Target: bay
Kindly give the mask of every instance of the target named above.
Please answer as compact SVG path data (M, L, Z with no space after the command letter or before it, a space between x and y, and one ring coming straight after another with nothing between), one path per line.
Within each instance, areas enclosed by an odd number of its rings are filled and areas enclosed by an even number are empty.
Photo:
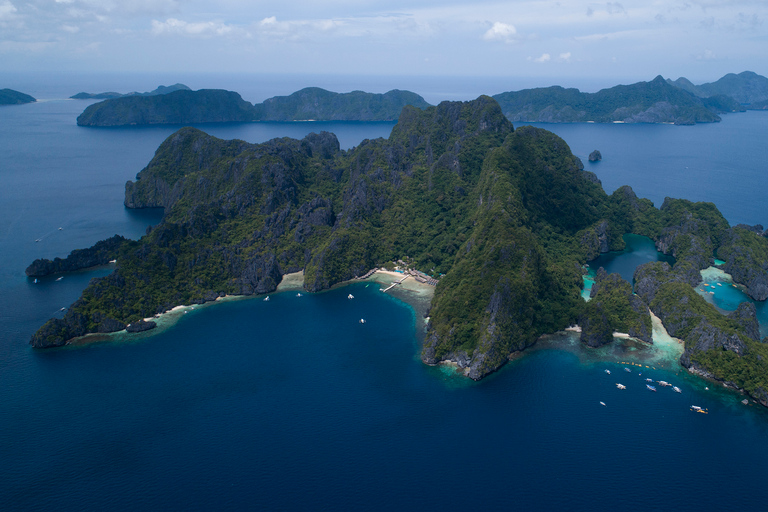
M409 306L364 284L313 295L275 294L270 301L241 300L193 310L162 334L127 341L45 351L31 351L26 342L39 325L76 299L91 277L108 274L110 267L32 283L22 272L33 258L61 256L117 233L137 239L161 214L127 210L122 207L123 185L147 164L158 144L178 127L79 129L74 120L87 103L65 100L0 109L0 408L0 473L0 493L5 510L72 510L156 508L179 509L379 509L397 507L516 507L533 510L615 508L620 510L727 508L763 510L762 485L768 473L768 415L763 408L739 403L741 397L686 374L673 361L642 346L620 345L588 351L570 336L553 337L480 383L469 382L446 367L426 367L419 361L417 333L422 321ZM598 147L605 159L592 167L607 189L627 183L659 205L664 195L716 201L730 222L766 223L740 194L744 182L765 205L763 154L757 141L765 138L764 112L727 115L722 124L691 127L609 125L550 125L581 157ZM326 129L337 132L344 148L388 133L392 125L357 123L281 123L273 124L200 126L211 134L254 142ZM702 197L684 180L666 176L678 161L701 171L695 180ZM679 385L684 393L647 392L641 382L647 376ZM627 360L652 362L653 368L623 372ZM692 413L691 404L708 408L708 415Z

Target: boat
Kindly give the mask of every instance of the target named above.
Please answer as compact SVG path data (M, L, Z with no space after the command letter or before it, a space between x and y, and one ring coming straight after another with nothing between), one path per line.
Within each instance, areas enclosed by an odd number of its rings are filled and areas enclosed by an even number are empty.
M64 307L60 308L60 311L66 311L66 309L67 308Z
M697 411L702 409L702 408L698 406L692 405L691 408L692 409Z
M673 386L673 390L678 393L681 393L681 389L679 387L675 386Z
M39 242L43 239L38 238L40 239L36 239L35 242Z
M61 281L63 278L63 276L62 276L58 278L57 277L56 281Z
M656 388L655 387L648 384L646 384L646 386L648 390L656 392Z
M349 299L353 299L355 297L350 293L347 298Z
M362 318L359 321L360 324L362 324L366 323L366 320Z
M662 386L670 386L672 385L665 381L658 381L658 384Z
M645 382L653 382L653 380L649 378L644 379L647 381Z
M34 281L35 284L39 283L38 282L37 278L35 278Z
M63 228L61 227L59 227L58 230L63 230Z
M262 300L265 301L270 301L270 297L268 296L267 296Z
M747 405L748 405L748 399L745 398L745 399L741 401L742 404Z
M629 373L631 373L631 370L630 369L625 367L624 370Z
M616 387L619 389L626 389L626 386L622 384L618 383L616 383Z
M297 295L295 296L300 297L303 295L300 293L301 292L297 293Z
M610 370L606 369L605 370L604 369L605 373L609 374L611 373Z
M606 406L606 404L604 402L600 401L599 403L604 406Z

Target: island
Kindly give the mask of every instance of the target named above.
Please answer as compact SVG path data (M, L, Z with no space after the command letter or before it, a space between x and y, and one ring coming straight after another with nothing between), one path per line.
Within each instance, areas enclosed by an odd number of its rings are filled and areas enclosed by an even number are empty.
M115 272L93 280L62 318L50 319L29 341L36 348L61 346L87 334L120 330L181 305L206 303L228 295L256 295L274 292L284 275L303 271L305 291L319 292L402 258L437 282L420 358L428 365L450 360L476 381L495 371L542 336L581 323L584 342L594 346L610 341L608 335L618 329L648 341L651 312L663 321L670 333L686 341L682 364L694 371L743 390L768 406L768 347L755 336L755 308L743 307L727 318L694 292L700 270L711 266L715 254L732 261L734 279L748 279L761 294L768 240L754 230L730 226L713 204L667 198L659 209L624 186L607 196L598 180L554 133L530 126L514 128L494 99L484 95L471 102L446 102L424 109L405 105L388 139L367 140L346 152L332 133L313 133L300 140L281 138L260 144L221 140L194 128L184 127L165 139L148 165L124 188L126 208L164 207L164 219L139 241L120 240L91 252L116 259ZM674 265L652 263L637 268L635 288L615 276L598 273L591 302L581 299L583 265L603 252L623 248L627 232L654 238L658 249L674 257Z
M161 85L152 91L142 93L136 92L125 93L111 92L93 93L81 92L69 97L72 99L110 99L128 96L150 96L167 94L179 90L191 90L188 86L179 83L169 86L165 86Z
M499 103L505 115L513 122L546 122L550 123L581 122L612 123L671 123L681 125L720 121L720 117L701 99L689 92L670 84L660 75L651 81L625 85L619 85L593 93L584 93L574 88L556 86L501 93L493 96Z
M735 108L740 110L749 109L765 109L764 105L768 102L768 79L751 71L745 71L738 74L730 73L725 75L715 82L695 85L688 79L681 77L674 81L667 80L670 84L687 91L702 99L720 99L724 98L736 105Z
M103 127L133 125L178 124L188 124L222 122L246 122L254 120L254 107L234 92L216 89L204 89L198 91L178 90L165 94L144 96L140 95L132 95L109 99L89 105L77 119L78 126L99 126Z
M37 100L33 97L27 94L16 91L11 89L6 88L4 89L0 89L0 105L16 105L36 102Z
M156 94L121 96L90 105L77 119L78 126L112 126L168 124L197 124L217 122L298 121L393 121L397 119L403 107L409 105L422 109L430 106L422 97L409 91L393 90L383 94L377 94L358 91L347 93L337 93L314 87L300 90L288 96L277 96L255 105L243 100L236 92L220 90L178 90Z

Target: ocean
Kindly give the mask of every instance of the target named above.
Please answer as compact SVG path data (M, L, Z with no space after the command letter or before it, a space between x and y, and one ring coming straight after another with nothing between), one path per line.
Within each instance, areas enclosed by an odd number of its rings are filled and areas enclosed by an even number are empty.
M47 102L0 108L0 423L0 504L4 510L244 509L297 510L486 507L534 510L765 509L762 491L768 472L768 411L756 405L743 405L739 395L687 374L675 361L674 350L623 343L587 350L571 335L551 336L480 383L470 382L447 367L428 367L420 363L418 333L424 322L406 303L379 291L375 283L361 283L316 294L277 293L267 302L255 299L238 300L191 310L160 334L37 352L26 343L40 325L76 300L90 278L108 273L109 267L31 282L23 270L36 257L59 257L117 233L136 239L161 218L161 211L127 211L122 205L124 184L148 163L158 145L178 127L94 129L76 127L75 118L90 102L59 99L83 90L100 93L101 86L74 80L45 84ZM664 196L714 201L731 223L766 224L768 112L725 115L722 123L689 127L658 125L539 125L560 134L609 192L626 183L659 206ZM266 123L199 126L213 135L256 142L322 130L337 132L344 148L389 133L393 123ZM599 263L624 275L640 262L659 258L642 239L628 253L603 255ZM161 84L112 78L101 83L125 85L118 90L149 90ZM683 392L645 390L646 377L672 382ZM450 86L435 79L427 99L450 95ZM595 148L603 153L603 162L588 165L586 155ZM475 89L455 88L453 98L463 99ZM725 310L740 299L727 295L720 304ZM709 409L709 415L691 412L693 404ZM350 79L339 90L363 88ZM293 81L275 94L293 93Z

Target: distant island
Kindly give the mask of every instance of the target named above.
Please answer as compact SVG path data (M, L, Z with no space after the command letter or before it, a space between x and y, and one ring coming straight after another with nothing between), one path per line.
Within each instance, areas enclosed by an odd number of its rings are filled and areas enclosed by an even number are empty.
M14 105L30 103L38 101L34 97L11 89L6 88L4 89L0 89L0 105Z
M683 76L674 81L667 80L670 84L687 91L700 98L726 97L737 103L746 109L764 109L768 100L768 78L750 71L746 71L738 74L729 73L715 82L695 85Z
M712 109L701 99L688 92L670 84L658 75L654 80L627 85L620 85L593 93L583 93L576 89L567 89L557 86L502 93L494 96L499 103L506 117L515 122L533 122L566 123L577 122L614 123L670 123L687 125L704 122L718 122L720 118L715 111L722 111L720 107Z
M179 90L192 90L184 84L178 83L170 86L159 86L155 90L143 93L135 92L125 93L111 92L93 93L81 92L69 97L72 99L111 99L129 96L151 96L167 94Z
M247 122L253 120L254 110L253 105L243 99L235 92L216 89L204 89L199 91L179 90L164 94L146 96L132 95L106 100L89 105L77 119L77 124L81 126L99 126L103 127L132 125L187 124L222 122Z
M378 94L355 91L348 93L337 93L318 88L306 88L287 96L273 97L262 103L254 105L244 100L235 92L214 89L194 91L188 90L177 90L162 94L121 96L90 105L77 119L78 126L112 126L166 124L190 124L218 122L295 121L395 121L403 107L409 104L423 109L430 105L420 96L408 91L393 90L383 94Z
M357 91L338 93L314 87L299 90L290 95L273 97L253 106L234 92L215 89L192 91L181 83L167 87L161 86L149 93L104 93L96 94L80 93L72 98L105 98L105 101L91 105L77 118L80 126L111 126L224 122L293 121L396 121L405 104L424 109L430 106L420 95L409 91L395 90L380 94ZM508 119L514 122L572 123L577 122L612 123L663 123L686 125L721 121L719 114L768 108L768 79L749 71L737 75L730 74L713 83L696 86L683 77L674 81L658 76L651 81L617 86L591 93L556 86L501 93L493 96Z
M470 102L445 102L427 109L405 106L389 138L365 141L349 151L341 151L336 137L329 133L311 134L301 140L282 138L259 144L220 140L193 128L183 128L167 138L135 180L126 183L124 201L127 208L164 207L164 219L138 242L114 237L59 261L37 260L27 271L28 275L75 268L89 262L117 261L114 273L93 280L61 319L50 319L29 341L36 348L60 346L86 334L150 328L151 317L180 305L201 304L228 295L253 295L273 292L284 275L303 270L305 290L316 292L404 259L437 283L420 358L428 365L450 360L471 379L482 379L542 336L578 323L583 343L594 346L612 342L614 332L626 333L639 340L651 341L651 312L661 320L670 334L686 341L681 363L690 370L743 390L768 407L768 343L760 341L754 305L744 304L729 316L723 315L693 290L715 255L726 262L724 268L758 301L768 297L768 241L759 227L730 226L713 204L667 198L659 209L624 186L608 196L593 173L586 171L561 138L545 130L528 126L514 128L494 99L484 96ZM605 251L622 249L627 232L651 237L659 250L674 257L674 264L652 263L637 267L634 287L617 276L598 272L591 302L581 299L583 265Z

